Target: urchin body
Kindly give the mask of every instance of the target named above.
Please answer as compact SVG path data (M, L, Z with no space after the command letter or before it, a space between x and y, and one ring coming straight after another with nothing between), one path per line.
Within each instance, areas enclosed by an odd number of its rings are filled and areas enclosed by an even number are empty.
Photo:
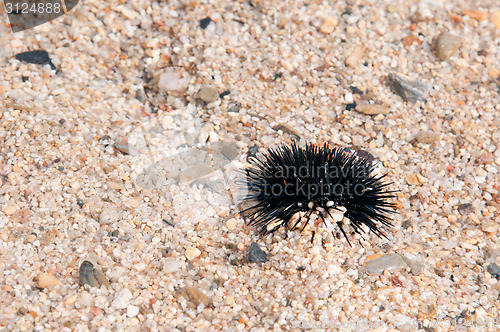
M289 146L283 145L277 148L268 150L261 158L253 158L251 167L244 170L247 194L243 199L252 205L242 212L249 218L249 224L260 228L260 233L266 235L274 232L282 226L288 231L294 229L305 218L304 229L314 212L324 221L327 216L338 225L343 235L348 239L343 227L343 219L348 218L354 231L359 234L363 233L362 224L378 236L385 236L379 225L391 226L389 215L394 212L394 204L386 200L394 197L392 191L387 190L388 183L383 182L384 175L374 175L375 165L363 158L358 157L355 153L350 153L341 148L333 148L328 145L318 146L308 144L303 148L293 144Z

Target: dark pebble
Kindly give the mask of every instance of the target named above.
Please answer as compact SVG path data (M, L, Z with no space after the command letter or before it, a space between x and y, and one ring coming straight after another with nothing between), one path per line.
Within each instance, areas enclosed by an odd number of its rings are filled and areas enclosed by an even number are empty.
M80 199L78 197L77 201L77 205L81 208L83 208L84 204L84 202Z
M30 78L26 76L22 76L22 80L23 82L27 82L29 79Z
M128 155L130 152L129 145L127 143L121 142L117 142L113 145L115 149L116 149L122 153L126 155Z
M348 111L349 111L356 108L357 104L355 102L353 103L346 104L345 110Z
M496 264L495 263L491 263L491 264L487 266L487 272L493 277L497 279L500 279L500 267Z
M430 86L417 80L411 80L400 74L392 72L388 76L388 81L394 92L401 96L405 101L409 102L414 103L419 100L425 103L427 98Z
M30 51L17 54L15 56L18 60L34 64L38 64L42 65L45 64L49 64L53 70L57 69L53 63L52 63L50 58L47 52L43 50L37 50L35 51Z
M267 254L254 242L252 242L248 252L248 258L249 262L261 262L263 263L268 261Z
M353 93L361 95L365 93L364 92L355 86L350 86L350 88L352 92Z
M222 98L230 94L230 92L231 91L227 90L225 91L221 93L220 93L219 97Z
M205 29L206 29L211 22L212 21L210 17L207 17L201 20L200 21L200 28Z
M163 219L161 220L170 226L174 227L175 225L166 219Z
M83 286L86 284L92 287L99 287L103 285L107 287L109 286L109 281L105 276L100 270L96 269L90 261L84 261L81 265L79 271L80 274L79 279L79 286Z
M361 158L366 160L368 162L373 162L375 159L375 157L367 151L362 149L358 149L360 150L356 150L356 152L357 156Z
M458 206L458 210L460 214L465 215L474 212L474 208L473 208L472 204L468 203L466 203Z

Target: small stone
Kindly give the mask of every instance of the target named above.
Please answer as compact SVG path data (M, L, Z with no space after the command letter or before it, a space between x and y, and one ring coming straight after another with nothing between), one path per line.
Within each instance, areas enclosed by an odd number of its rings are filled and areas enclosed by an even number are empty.
M417 80L411 80L407 77L398 73L392 72L388 74L388 80L391 87L394 91L396 93L404 99L405 101L414 103L419 100L425 103L429 92L430 86Z
M228 229L229 230L235 230L237 226L237 222L235 218L232 218L226 221L226 226Z
M319 30L324 33L327 34L329 34L334 31L338 24L338 19L335 17L328 17L328 19L327 17L321 26L320 26Z
M461 215L466 215L471 213L474 212L474 207L469 203L463 203L465 204L461 204L458 206L458 210Z
M99 287L103 285L108 288L109 284L109 281L101 271L93 266L93 264L89 261L84 261L81 265L79 271L79 286L83 286L86 284L92 287Z
M114 143L113 147L119 151L126 155L130 154L130 147L128 143L121 141L122 142L118 142Z
M80 307L88 307L93 305L94 301L93 297L87 292L85 291L81 293L78 298L77 303Z
M172 260L165 262L163 266L163 272L168 273L170 273L175 272L179 270L182 264L183 263L178 260Z
M410 268L410 272L414 275L419 275L423 270L425 266L421 261L416 260L408 258L403 256L404 257L402 257L405 262Z
M128 306L130 301L133 297L132 293L126 288L125 288L120 291L121 292L116 293L115 298L111 305L111 307L115 308L116 309L124 309Z
M248 258L249 262L254 262L263 263L268 261L267 254L261 249L257 243L253 242L252 242L248 252Z
M490 22L494 25L496 29L500 29L500 11L497 11L490 14Z
M210 301L206 295L198 288L190 286L187 286L179 290L178 295L183 297L187 299L192 307L196 309L200 308L200 306L204 308L210 304Z
M3 211L5 215L12 215L17 212L18 208L19 207L15 204L11 204L13 205L8 205Z
M34 51L30 51L17 54L15 56L18 60L34 64L44 65L45 64L49 64L53 70L57 70L54 64L52 63L50 58L47 52L43 50L36 50Z
M345 59L345 64L350 67L356 67L360 61L363 57L365 52L365 47L363 46L356 46L349 56Z
M68 305L74 305L78 299L78 294L73 294L75 295L70 296L65 300L65 304Z
M206 29L208 26L212 21L210 17L207 17L201 20L200 21L200 28L202 29Z
M411 185L420 185L421 183L419 176L419 174L415 173L416 174L411 174L406 177L406 182Z
M167 91L177 90L180 76L180 72L177 70L173 69L169 69L160 75L158 83L158 88L162 91L169 92Z
M197 257L201 255L201 251L197 248L192 247L188 247L185 252L185 256L188 260L192 260Z
M127 314L126 312L127 317L132 318L130 317L135 317L139 312L139 307L132 305L128 305L127 308Z
M442 32L436 39L434 43L434 49L438 58L441 60L446 60L454 56L458 50L462 43L462 39L459 37L452 34L446 32Z
M112 224L118 221L118 211L113 207L108 207L110 208L106 208L100 213L99 218L99 222L102 224Z
M462 11L462 15L471 17L472 18L479 21L485 20L489 17L488 16L487 12L478 10L470 9L466 10L464 10Z
M35 283L37 288L50 288L61 284L61 281L59 280L55 277L51 275L46 273L43 273L38 275L35 279Z
M219 98L219 94L217 90L215 88L207 86L205 86L200 89L198 93L198 97L203 101L207 103L213 102Z
M98 307L94 306L88 311L95 316L97 316L101 314L102 312L102 310Z
M415 136L415 140L420 143L426 144L430 144L435 142L439 137L439 134L432 131L421 131Z
M488 235L492 235L496 234L497 230L497 226L495 223L489 222L483 222L481 225L481 227L482 231L488 234Z
M363 265L368 273L380 275L385 271L394 271L399 270L406 267L406 263L401 256L395 253L391 253L389 254L385 254L370 260L366 260Z
M358 149L357 151L356 149L356 153L358 157L363 159L368 162L372 162L376 159L375 158L372 154L367 151L362 149Z
M356 111L363 114L370 115L385 114L389 113L389 107L385 105L378 104L366 102L358 102L356 106Z
M417 43L418 45L422 44L422 42L417 36L413 35L408 35L410 36L403 37L401 41L403 45L407 48L411 46L412 44Z
M493 278L500 279L500 268L497 264L493 263L492 263L487 266L487 271Z

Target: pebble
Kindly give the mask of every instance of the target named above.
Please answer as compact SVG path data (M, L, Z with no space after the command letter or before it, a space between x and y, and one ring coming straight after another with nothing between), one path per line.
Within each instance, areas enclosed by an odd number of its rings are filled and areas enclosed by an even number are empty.
M3 211L5 215L9 216L14 214L18 210L18 206L15 204L11 204L13 205L8 205Z
M406 182L411 185L421 185L422 183L421 175L417 173L413 174L411 174L406 177Z
M38 275L35 279L35 283L37 288L50 288L61 284L61 281L55 277L51 275L46 273L43 273Z
M130 301L133 297L132 293L126 288L125 288L118 292L115 296L115 298L111 305L112 308L117 309L124 309L128 306Z
M197 257L201 255L201 251L197 248L193 247L188 247L185 252L185 256L188 260L192 260Z
M375 158L372 154L367 151L362 149L358 149L357 151L356 149L356 153L359 158L366 159L364 160L368 162L372 162L376 159Z
M398 73L392 72L388 74L388 80L391 87L394 91L396 93L404 99L405 101L414 103L419 100L425 103L430 89L430 86L417 80L411 80L407 77Z
M356 46L352 52L345 60L345 64L350 67L356 67L365 54L365 47L363 46Z
M399 270L406 267L406 263L401 256L395 253L391 253L389 254L385 254L380 256L376 255L374 259L370 259L371 256L367 257L363 265L368 273L380 275L385 271L394 271Z
M420 143L429 144L433 143L439 138L439 134L435 132L431 131L421 131L415 136L415 140Z
M229 229L227 230L231 230L231 231L236 229L237 227L237 222L235 218L232 218L226 221L226 227Z
M121 141L122 142L118 142L114 143L113 147L119 151L126 155L130 154L130 147L128 143Z
M198 97L203 101L207 103L213 102L219 98L219 94L217 90L214 88L209 86L205 86L200 89L198 93Z
M209 299L199 288L190 286L186 286L179 290L178 295L183 297L187 299L192 307L196 309L202 306L203 308L209 305L210 304L210 300Z
M111 224L117 222L119 214L116 208L112 207L107 208L103 209L99 216L99 222L102 224Z
M103 285L108 288L109 282L105 276L103 272L93 266L93 264L89 261L84 261L81 265L79 271L79 285L82 286L87 284L93 287L99 287Z
M492 263L487 266L487 271L493 278L500 279L500 266L494 263Z
M330 17L326 18L322 25L320 26L319 30L324 33L327 34L329 34L334 31L338 24L338 20L337 18L332 16L333 17Z
M474 212L474 207L469 203L463 203L465 204L460 204L457 209L461 215L466 215L471 213Z
M436 39L434 43L434 49L439 60L446 60L454 56L457 52L462 43L462 39L458 36L446 32L442 32Z
M403 256L403 259L410 269L410 271L413 275L417 275L421 274L425 266L422 262L417 260L408 258Z
M488 15L487 12L478 10L470 9L466 10L464 10L462 11L462 15L471 17L472 18L476 20L480 21L488 19Z
M496 29L500 29L500 11L497 11L490 14L490 22L494 25Z
M182 264L182 262L178 260L171 260L166 262L165 262L163 266L163 272L168 273L177 272L175 271L179 270Z
M409 35L405 37L404 36L401 41L404 46L408 48L409 47L413 44L416 43L419 45L423 43L422 42L417 36L413 35Z
M135 317L139 312L139 307L132 305L128 305L127 308L127 314L126 312L127 317L132 318L130 317Z
M202 29L206 29L208 26L212 21L210 17L207 17L201 20L200 21L200 28Z
M252 242L248 251L248 258L249 262L256 262L263 263L268 261L267 254L261 249L257 243L253 242Z
M45 64L49 64L53 70L57 69L53 63L52 63L50 58L47 52L43 50L37 50L33 51L30 51L17 54L15 56L18 60L34 64L44 65Z
M356 106L356 111L363 114L370 115L385 114L389 113L389 107L385 105L378 104L366 102L358 102Z
M178 85L180 76L180 72L177 70L173 69L169 69L160 75L158 83L158 88L162 91L166 92L178 89Z
M94 302L92 295L85 291L78 296L77 304L81 307L85 307L92 306Z

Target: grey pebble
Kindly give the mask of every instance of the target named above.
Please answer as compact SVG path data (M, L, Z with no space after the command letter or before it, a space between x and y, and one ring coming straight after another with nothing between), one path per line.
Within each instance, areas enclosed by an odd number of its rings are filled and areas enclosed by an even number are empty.
M205 102L208 103L212 102L218 99L219 98L219 94L217 90L215 88L207 86L205 86L200 89L198 93L198 97Z
M474 212L474 207L469 203L463 203L465 204L461 204L458 206L458 210L461 215L466 215L470 213Z
M436 39L433 46L437 57L441 60L446 60L454 56L458 50L461 45L462 41L461 37L446 32L442 32Z
M385 271L393 271L401 269L406 267L406 263L401 256L395 253L390 253L374 259L369 261L364 264L364 267L368 273L380 275Z
M93 264L89 261L84 261L81 265L79 271L80 276L79 277L79 286L83 286L86 284L92 287L99 287L103 285L107 287L109 286L109 281L101 271L93 266Z
M391 72L388 76L388 80L390 85L394 92L401 96L406 102L414 103L419 100L425 103L428 96L429 91L431 87L427 84L424 83L417 80L411 80L407 77L399 73Z
M263 263L268 261L267 254L259 247L257 243L253 242L251 243L248 253L248 258L249 262L261 262Z
M487 272L493 277L497 279L500 279L500 268L497 264L493 263L492 263L487 266Z
M112 146L116 149L126 155L130 154L130 147L128 143L122 142L117 142Z
M405 262L410 268L410 272L414 275L419 275L423 270L425 266L421 261L408 258L403 256L404 257L402 257Z

